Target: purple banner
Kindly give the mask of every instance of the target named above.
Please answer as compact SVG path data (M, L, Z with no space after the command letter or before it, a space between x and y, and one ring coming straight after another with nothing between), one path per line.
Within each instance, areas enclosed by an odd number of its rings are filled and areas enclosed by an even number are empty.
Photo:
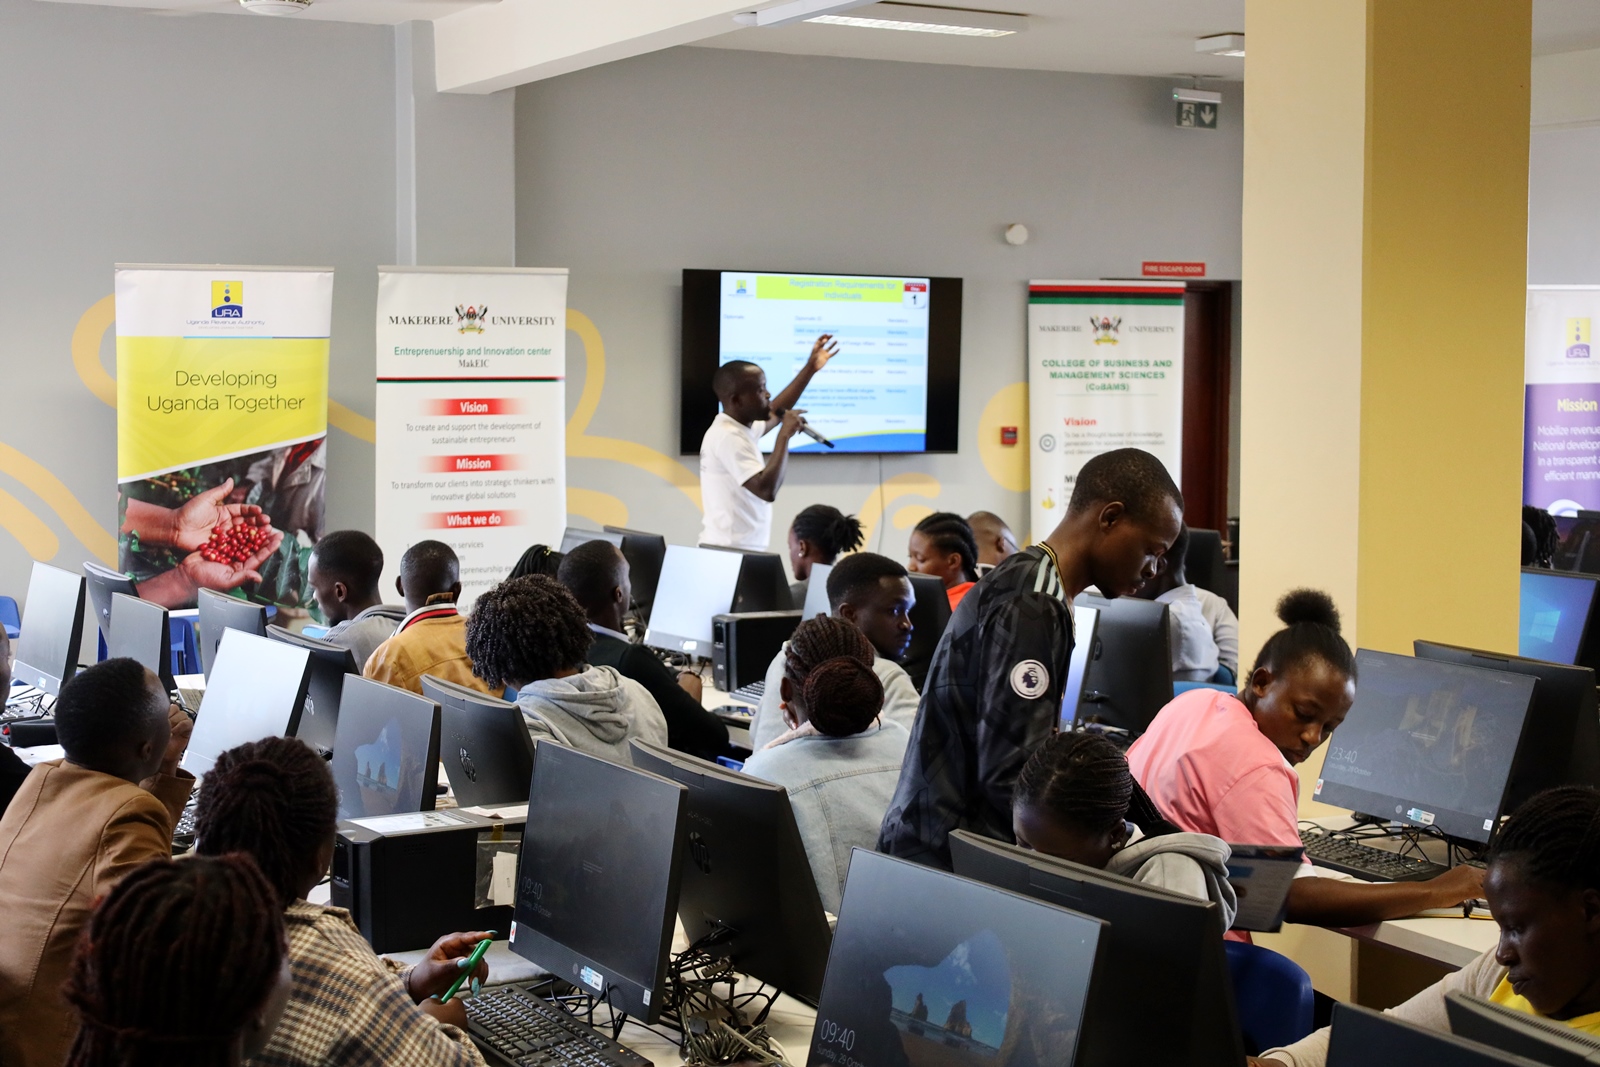
M1558 513L1576 510L1600 510L1600 383L1527 384L1526 385L1524 485L1524 503Z

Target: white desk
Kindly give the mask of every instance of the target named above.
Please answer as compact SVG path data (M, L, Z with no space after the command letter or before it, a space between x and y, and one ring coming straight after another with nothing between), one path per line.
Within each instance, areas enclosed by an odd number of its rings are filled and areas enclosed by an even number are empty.
M747 708L753 713L756 706L717 689L708 679L704 679L702 691L702 707L715 713L728 706ZM728 723L730 743L745 748L751 748L749 723L742 726L732 723Z

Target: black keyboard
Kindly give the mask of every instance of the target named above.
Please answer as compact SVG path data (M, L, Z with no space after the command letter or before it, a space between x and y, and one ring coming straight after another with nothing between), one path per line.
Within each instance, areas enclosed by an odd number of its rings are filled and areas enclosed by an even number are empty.
M728 694L733 699L754 705L759 705L764 695L765 689L765 683L763 679L741 687Z
M650 1067L651 1061L602 1035L558 1007L515 984L484 989L480 995L464 1001L469 1019L469 1035L490 1061L524 1067Z
M1448 867L1425 860L1335 837L1321 831L1302 829L1300 835L1308 856L1315 864L1369 881L1394 882L1426 880L1448 872Z

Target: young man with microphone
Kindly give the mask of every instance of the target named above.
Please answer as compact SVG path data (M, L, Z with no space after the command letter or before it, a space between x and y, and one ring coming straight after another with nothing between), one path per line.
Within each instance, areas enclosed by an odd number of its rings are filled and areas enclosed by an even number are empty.
M723 408L705 434L700 450L701 482L704 519L700 544L758 551L770 550L772 506L786 473L790 441L797 431L827 443L804 423L803 411L793 407L813 377L837 354L837 342L826 333L816 339L808 360L796 376L775 398L769 394L765 374L757 364L740 360L723 364L714 375L712 386ZM771 455L763 457L758 441L776 425L778 430Z

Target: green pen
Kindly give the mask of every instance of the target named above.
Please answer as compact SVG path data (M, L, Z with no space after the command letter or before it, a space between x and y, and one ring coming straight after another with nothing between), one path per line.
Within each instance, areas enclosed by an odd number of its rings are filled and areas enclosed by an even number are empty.
M485 954L492 942L492 938L486 938L479 942L472 953L461 967L461 973L440 999L441 1004L449 1002L456 994L462 985L467 981Z

